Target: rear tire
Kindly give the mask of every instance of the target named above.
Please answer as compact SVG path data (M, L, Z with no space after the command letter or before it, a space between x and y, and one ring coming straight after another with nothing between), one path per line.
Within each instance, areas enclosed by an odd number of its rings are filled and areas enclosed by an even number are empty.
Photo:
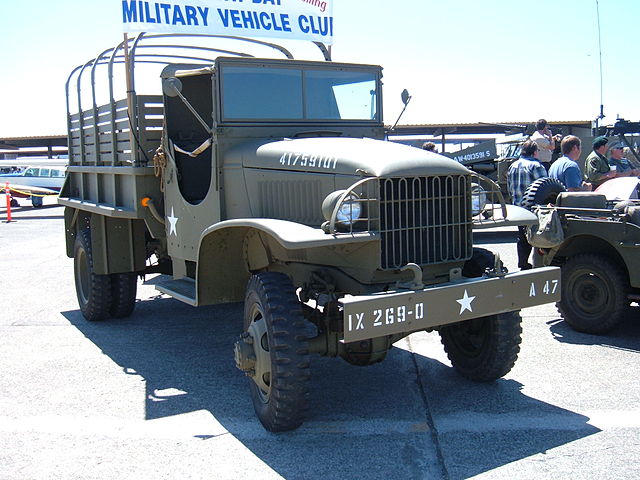
M111 298L110 313L111 317L116 318L124 318L130 316L135 307L137 288L137 274L134 272L111 274L112 300Z
M447 355L453 366L461 375L473 381L480 382L491 382L506 375L513 367L517 358L520 348L522 330L520 313L516 311L499 314L481 318L469 320L440 328L439 333Z
M111 279L109 275L99 275L94 273L91 243L91 236L89 230L83 230L77 233L74 249L74 272L76 292L80 309L84 317L90 321L98 321L103 320L109 317L112 296Z
M562 299L557 306L563 318L571 327L580 332L595 334L603 334L615 327L621 322L629 306L628 293L629 286L626 274L616 263L605 257L595 254L581 254L570 258L562 265L561 270L562 279L561 286Z

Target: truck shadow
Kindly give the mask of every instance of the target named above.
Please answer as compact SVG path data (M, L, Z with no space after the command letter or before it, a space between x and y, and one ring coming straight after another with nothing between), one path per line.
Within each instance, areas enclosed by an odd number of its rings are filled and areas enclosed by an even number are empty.
M629 311L621 323L608 333L601 335L595 335L574 331L562 318L548 322L549 328L553 338L559 342L580 345L599 345L636 352L640 353L640 317L640 307L634 305Z
M133 316L124 320L89 323L76 311L63 312L64 316L88 339L127 373L142 376L146 386L146 419L151 420L203 410L210 412L220 424L252 452L284 478L317 478L319 471L327 479L343 479L347 469L351 478L427 478L445 476L452 479L467 478L599 432L584 416L526 396L521 391L521 384L513 380L501 380L489 385L474 384L464 380L449 367L436 360L398 348L393 348L384 362L365 368L352 366L341 360L315 357L312 362L311 402L308 422L296 431L280 434L267 434L255 417L246 378L234 367L233 343L240 331L242 304L232 304L195 309L173 299L157 298L152 301L139 301ZM541 426L528 419L552 418L555 426ZM204 434L194 436L205 441L211 436ZM183 393L169 395L170 391Z

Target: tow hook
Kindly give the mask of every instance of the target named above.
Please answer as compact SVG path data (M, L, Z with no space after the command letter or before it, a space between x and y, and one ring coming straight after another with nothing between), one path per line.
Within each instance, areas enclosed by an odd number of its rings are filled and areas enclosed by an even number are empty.
M420 290L424 288L424 283L423 285L422 278L423 272L419 265L412 263L407 263L404 267L400 268L400 271L411 271L413 275L412 281L405 283L397 282L396 288L401 288L413 290Z
M501 278L505 276L508 272L508 271L504 266L501 261L499 253L495 253L495 261L493 267L486 268L485 273L484 271L484 276L488 278Z
M253 345L254 341L253 337L248 332L244 332L234 344L234 355L237 368L244 372L248 376L254 376L255 374L256 357Z

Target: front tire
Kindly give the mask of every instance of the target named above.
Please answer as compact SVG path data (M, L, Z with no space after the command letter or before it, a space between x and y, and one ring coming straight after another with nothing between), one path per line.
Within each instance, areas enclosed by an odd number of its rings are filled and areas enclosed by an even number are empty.
M439 331L442 343L449 359L456 370L463 376L473 381L482 382L490 382L502 377L508 373L514 365L520 349L522 331L520 314L516 311L499 314L481 318L473 319L443 327Z
M621 322L629 304L627 293L629 287L626 275L618 265L607 258L596 254L581 254L570 258L562 265L561 270L562 279L561 288L562 299L557 306L564 320L574 329L581 332L593 334L603 334L615 327Z
M80 309L84 317L90 321L98 321L103 320L109 317L112 295L111 286L111 279L109 275L99 275L94 273L90 231L88 229L78 232L75 243L74 250L74 272L76 292Z
M310 336L309 325L303 316L301 307L294 288L289 278L284 273L266 272L252 276L248 284L245 300L244 316L245 340L249 337L255 354L255 368L252 374L250 383L251 395L255 411L260 421L268 431L277 432L295 429L303 423L308 405L309 396L310 364L308 339Z

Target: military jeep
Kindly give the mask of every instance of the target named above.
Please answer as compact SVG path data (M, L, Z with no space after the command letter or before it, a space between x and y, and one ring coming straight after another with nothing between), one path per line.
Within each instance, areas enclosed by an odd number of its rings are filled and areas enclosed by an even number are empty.
M472 229L535 223L533 213L505 204L496 185L444 156L385 141L386 130L382 120L382 70L379 66L333 63L322 44L323 61L296 61L287 49L255 40L242 39L286 58L254 58L242 52L207 45L220 37L139 34L72 71L67 85L68 109L69 139L69 172L59 200L65 207L67 255L73 258L77 295L82 314L91 321L130 316L135 306L137 276L161 274L157 289L192 306L244 301L243 326L233 348L237 367L248 377L255 412L265 428L273 432L294 429L303 422L309 394L310 354L339 357L359 367L381 361L395 342L413 332L437 329L453 366L466 378L490 382L506 374L516 362L521 336L519 309L560 299L559 268L553 267L509 274L491 252L473 247ZM162 96L136 94L138 66L161 63ZM127 97L114 99L116 71L123 56L126 60ZM107 71L108 103L98 106L96 80L99 70ZM168 37L184 42L174 49L167 46ZM87 109L82 106L85 96L91 100Z
M556 304L564 320L577 331L594 334L603 334L614 328L625 318L631 303L640 301L640 207L638 179L629 177L610 180L595 192L565 192L562 183L550 178L540 179L531 184L525 193L523 204L535 210L535 205L552 205L551 209L558 214L563 236L557 240L556 245L538 249L543 264L560 266L562 271L562 300ZM614 194L600 193L604 186ZM530 241L535 247L537 240L534 234Z

